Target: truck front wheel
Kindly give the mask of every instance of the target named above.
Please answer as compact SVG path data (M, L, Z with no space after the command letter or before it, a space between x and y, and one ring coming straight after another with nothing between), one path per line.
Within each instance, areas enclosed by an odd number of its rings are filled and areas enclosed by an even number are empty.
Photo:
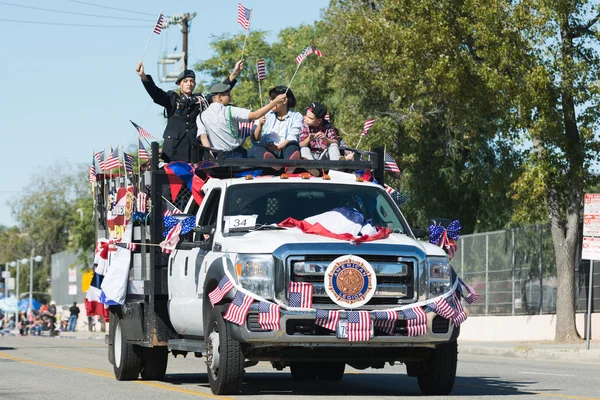
M452 390L456 376L457 358L457 341L452 342L439 345L430 354L427 360L426 372L418 377L418 384L423 394L428 395L448 395Z
M227 329L226 323L221 314L222 306L216 306L208 311L207 315L206 344L207 368L208 378L212 393L216 395L228 395L240 393L244 372L244 364L245 358L241 349L240 343L231 338Z
M121 381L126 380L133 380L137 379L140 373L142 362L142 348L138 346L131 344L126 341L126 333L124 328L122 319L115 315L114 320L111 320L111 324L115 324L114 327L113 346L112 344L114 362L113 367L116 379Z

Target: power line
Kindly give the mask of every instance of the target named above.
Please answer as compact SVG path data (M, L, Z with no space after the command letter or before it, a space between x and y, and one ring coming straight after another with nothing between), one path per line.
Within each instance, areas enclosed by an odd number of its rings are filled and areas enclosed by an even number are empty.
M88 2L77 0L67 0L72 2L77 3L88 5L101 8L109 9L126 12L137 14L141 15L156 16L156 14L147 13L136 11L124 9L96 4Z
M46 25L63 26L85 27L102 28L143 28L147 30L148 26L136 26L114 25L99 25L81 24L59 23L33 21L15 20L9 19L0 19L0 21L5 22L23 23L30 24Z
M23 5L12 3L0 1L0 4L11 6L24 8L45 11L65 14L85 16L91 17L102 18L125 20L139 21L148 22L155 22L152 20L138 19L134 18L118 17L102 15L91 14L74 12L59 10L43 8Z

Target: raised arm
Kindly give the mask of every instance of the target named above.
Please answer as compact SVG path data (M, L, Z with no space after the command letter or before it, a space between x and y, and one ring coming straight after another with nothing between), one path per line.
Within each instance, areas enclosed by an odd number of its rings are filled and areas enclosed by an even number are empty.
M145 74L144 68L142 62L139 62L136 68L136 71L140 77L145 89L148 93L155 103L167 108L171 107L171 103L169 94L163 90L156 86L151 76Z
M274 107L279 104L283 104L287 103L287 94L282 94L277 96L274 100L271 101L266 105L257 110L253 111L249 113L248 119L253 120L260 118L268 113Z

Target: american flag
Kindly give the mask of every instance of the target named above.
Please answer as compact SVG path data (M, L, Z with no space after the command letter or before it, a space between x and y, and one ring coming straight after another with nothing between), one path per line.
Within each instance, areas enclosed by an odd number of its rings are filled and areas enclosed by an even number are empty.
M450 319L455 318L456 312L445 298L442 297L432 303L428 304L428 307L432 309L435 312L442 317L446 319Z
M264 60L257 60L257 77L259 81L262 80L266 79L265 64Z
M395 173L399 175L400 175L401 172L397 164L393 158L389 153L385 152L384 153L384 171Z
M161 13L159 16L155 26L153 32L159 35L160 35L161 31L162 31L164 15Z
M163 213L163 217L172 216L170 215L176 214L180 214L183 212L177 208L177 207L167 200L163 198L165 200L166 204L166 205L165 209Z
M316 313L316 320L315 324L330 330L335 331L337 327L339 320L341 311L329 310L324 310L318 309Z
M254 300L252 297L248 296L242 292L238 291L235 296L232 302L229 306L226 313L223 318L227 320L236 324L240 325L244 324L247 313Z
M444 249L447 253L450 260L454 258L456 250L457 250L457 244L453 240L449 238L446 230L444 230L437 244L440 247Z
M398 317L398 312L391 310L386 311L378 311L374 312L375 322L374 320L375 328L387 333L390 335L394 335L397 321Z
M208 297L213 307L222 300L225 295L234 288L233 284L225 274L220 281L217 287L213 291L209 293Z
M370 339L371 327L371 319L368 311L348 311L348 341L367 341Z
M143 192L139 192L137 197L136 208L138 212L145 213L147 209L147 205L148 197L147 193Z
M167 235L164 241L159 244L163 253L172 253L178 243L180 234L182 229L182 225L183 224L179 223L172 228Z
M238 3L238 13L237 22L246 30L248 30L250 25L251 11L252 10L245 7L240 3Z
M312 306L313 285L311 283L301 282L290 282L290 288L289 305L290 307L311 308Z
M111 148L111 153L107 159L105 160L103 168L105 170L110 170L121 166L121 162L120 160L118 147L113 151Z
M102 151L95 153L94 156L98 162L99 167L101 171L104 170L104 151Z
M97 181L96 176L96 172L94 164L93 163L90 165L89 172L89 179L91 185Z
M113 244L115 245L115 246L126 249L131 251L135 251L137 247L135 243L117 242Z
M403 314L405 319L408 320L415 320L417 323L422 324L426 324L427 322L427 315L423 308L419 306L417 306L417 307L405 309L401 311Z
M137 125L137 124L130 120L130 121L137 130L140 137L150 139L154 137L147 131L143 128Z
M412 337L413 336L418 336L423 335L427 333L427 324L425 323L419 323L418 320L414 319L412 320L407 320L407 335Z
M239 122L239 131L241 138L245 138L250 136L255 122L251 121L249 122Z
M374 125L375 119L373 118L371 118L366 120L364 125L363 130L360 135L361 137L367 135L370 128Z
M459 283L464 287L464 289L467 293L466 297L463 292L463 296L469 305L476 301L480 298L480 296L474 289L474 288L468 285L460 278L457 279L459 279Z
M134 164L134 157L129 154L124 152L124 164L126 172L129 173L133 174Z
M296 60L297 64L301 64L303 61L308 55L313 54L317 55L318 57L322 57L323 55L321 51L317 49L313 46L308 46L305 50L296 57Z
M457 291L447 299L453 309L457 312L452 319L454 326L459 326L467 319L467 315L462 305L461 298L458 291Z
M263 329L274 330L280 330L280 314L281 306L273 303L267 302L260 302L258 307L259 315L259 324Z
M407 197L401 194L390 186L384 183L384 187L387 193L389 193L393 200L399 207L408 201Z
M149 155L142 142L141 139L138 139L138 158L147 160L149 159Z

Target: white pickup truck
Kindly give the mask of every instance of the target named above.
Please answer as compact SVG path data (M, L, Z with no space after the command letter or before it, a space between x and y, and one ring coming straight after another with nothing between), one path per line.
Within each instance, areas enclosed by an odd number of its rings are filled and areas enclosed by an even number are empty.
M182 213L174 215L182 221L194 216L195 228L181 235L178 244L168 258L155 246L137 246L143 255L145 277L128 294L124 305L110 307L109 359L113 363L116 379L163 379L166 370L168 354L205 356L210 387L215 395L234 394L240 391L245 368L266 360L279 370L290 367L293 380L342 380L346 364L356 369L383 368L385 364L405 363L409 376L416 376L423 394L447 394L451 392L456 375L458 323L450 317L462 310L457 292L458 282L445 253L440 247L417 239L392 198L381 185L361 179L356 174L333 171L317 178L309 174L296 176L235 173L236 168L220 166L202 188L203 200L199 206L191 197ZM152 197L155 215L162 215L160 204L166 181L161 170L152 171ZM153 218L159 221L144 231L148 245L162 241L160 218ZM447 299L453 313L442 313L434 299ZM339 219L341 210L352 210L350 217ZM221 164L237 165L233 159ZM352 161L342 167L352 168Z

